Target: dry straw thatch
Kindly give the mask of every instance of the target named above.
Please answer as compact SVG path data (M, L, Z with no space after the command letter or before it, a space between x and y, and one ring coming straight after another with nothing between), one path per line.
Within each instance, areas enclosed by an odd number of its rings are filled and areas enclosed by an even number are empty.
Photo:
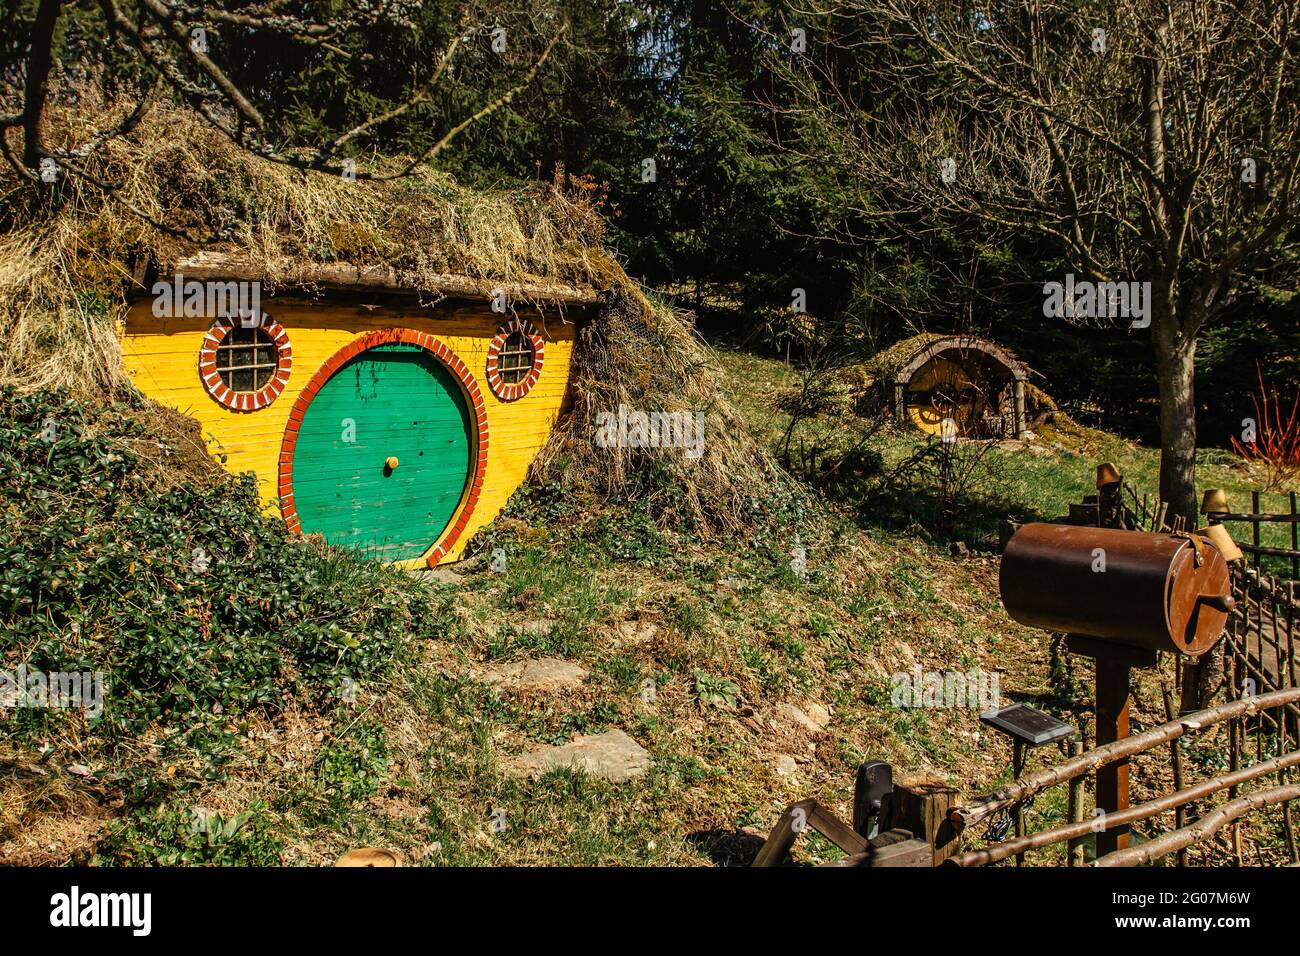
M580 330L572 374L573 401L566 420L533 466L536 474L577 492L591 493L611 501L649 499L655 514L672 521L684 521L700 529L746 527L758 517L752 510L763 489L778 476L768 457L757 446L737 412L723 396L708 351L685 323L668 308L652 303L631 283L618 289L598 318ZM596 439L600 414L615 414L621 406L634 410L703 415L703 454L694 460L678 448L604 446Z
M893 376L912 358L923 349L933 343L949 336L948 334L935 332L922 332L901 340L878 352L863 364L865 373L872 380L884 379Z
M291 285L297 265L323 262L389 266L409 289L436 291L436 276L450 273L507 282L572 283L607 288L626 277L601 243L605 227L597 211L568 189L541 186L494 194L463 188L446 175L422 168L402 179L345 181L341 176L303 171L263 161L241 150L185 109L160 105L129 135L110 141L87 162L86 175L115 188L111 194L74 174L63 187L56 214L32 207L32 190L6 164L0 164L0 219L7 233L0 241L0 324L5 337L0 378L27 386L64 385L74 389L120 382L111 319L119 317L133 262L144 256L169 264L204 249L232 252L262 265L266 276ZM73 146L122 107L85 103L52 111L46 136L54 146ZM374 173L397 164L358 164Z
M260 263L268 286L291 286L304 265L324 263L388 267L406 289L437 293L439 278L451 274L502 282L585 286L610 292L611 307L582 332L573 378L575 406L538 466L544 475L565 461L562 480L615 499L653 492L677 504L660 510L729 525L742 510L741 497L767 470L765 460L713 383L705 348L670 310L651 304L603 245L605 223L574 178L558 176L555 183L491 192L465 188L443 173L420 167L408 178L346 181L343 177L273 164L243 151L184 108L159 103L131 133L110 141L61 186L54 211L33 206L33 190L3 163L0 171L0 383L26 388L63 387L84 395L124 389L115 324L122 317L134 263L146 257L158 263L173 263L206 248ZM678 449L599 448L593 440L594 415L621 404L648 411L706 411L707 438L703 457L687 461ZM50 110L45 138L53 147L73 147L128 107L84 100ZM400 167L397 158L358 162L358 168L375 174Z

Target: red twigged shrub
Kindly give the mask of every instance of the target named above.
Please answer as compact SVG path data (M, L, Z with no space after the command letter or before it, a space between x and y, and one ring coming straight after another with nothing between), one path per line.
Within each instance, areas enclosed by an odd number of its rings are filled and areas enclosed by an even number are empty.
M1242 439L1232 438L1232 447L1239 455L1258 466L1262 472L1265 491L1279 491L1295 485L1300 479L1300 394L1294 399L1289 414L1284 417L1281 402L1276 390L1269 392L1264 385L1261 371L1257 362L1258 391L1252 398L1256 413L1253 441L1247 440L1251 431L1244 432Z

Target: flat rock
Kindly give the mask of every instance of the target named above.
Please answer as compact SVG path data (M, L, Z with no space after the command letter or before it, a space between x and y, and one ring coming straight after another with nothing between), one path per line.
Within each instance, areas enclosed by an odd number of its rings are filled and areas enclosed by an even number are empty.
M483 552L474 557L443 566L451 568L457 574L463 576L471 574L479 570L487 564L487 555Z
M775 768L777 774L788 777L796 774L798 770L797 762L794 756L787 754L781 754L776 757Z
M589 675L588 670L574 663L556 658L542 658L534 660L508 662L487 667L478 674L478 678L491 685L518 692L552 692L577 688Z
M644 775L651 763L650 754L623 731L615 729L597 735L579 736L566 745L545 747L509 761L506 768L517 773L537 777L555 768L576 768L613 783L623 783Z
M806 705L806 710L789 703L781 703L776 706L775 711L779 720L785 723L800 727L810 733L821 733L829 723L830 717L829 713L825 707L818 703L810 703Z
M647 643L654 638L657 632L657 627L653 622L636 620L624 620L615 625L613 645L618 646L636 646Z
M520 628L520 632L526 636L537 637L546 637L550 635L554 628L555 622L549 619L542 618L525 622Z
M828 709L820 703L815 701L810 701L805 704L804 710L810 721L821 730L825 730L831 720L831 715Z
M452 571L450 567L441 566L416 570L414 574L429 582L459 586L464 583L464 577Z

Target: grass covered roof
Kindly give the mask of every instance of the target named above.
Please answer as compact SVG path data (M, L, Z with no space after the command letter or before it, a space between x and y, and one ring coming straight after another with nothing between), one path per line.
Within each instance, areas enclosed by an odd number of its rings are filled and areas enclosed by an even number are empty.
M397 285L417 292L440 293L451 275L526 286L540 297L548 287L573 286L602 291L628 280L603 244L605 223L574 180L495 191L473 190L434 170L419 166L407 177L381 179L401 168L397 160L358 161L358 179L297 169L255 158L185 109L163 103L154 106L134 130L102 145L48 197L55 208L37 207L33 190L8 166L0 163L0 219L6 227L0 246L0 290L7 343L0 371L8 379L21 364L24 383L70 384L114 376L116 362L102 353L106 344L91 326L123 298L134 264L146 256L165 268L201 252L257 262L267 287L309 285L322 266L346 265L387 274ZM108 102L54 107L47 121L47 139L56 146L72 147L126 108ZM63 354L74 342L79 356ZM87 332L96 347L86 354Z

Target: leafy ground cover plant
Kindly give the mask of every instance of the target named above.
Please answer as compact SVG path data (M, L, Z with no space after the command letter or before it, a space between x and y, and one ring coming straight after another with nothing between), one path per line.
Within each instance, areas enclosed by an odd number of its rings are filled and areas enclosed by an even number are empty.
M18 708L7 728L9 735L82 750L126 744L165 724L166 749L196 749L216 758L244 714L278 710L289 698L314 709L329 706L346 693L351 681L383 678L404 635L433 614L429 590L391 569L309 541L291 540L280 523L264 515L251 477L231 478L214 467L201 480L171 481L168 476L188 454L177 438L152 425L152 406L97 408L57 392L0 391L0 664L7 670L100 673L104 681L102 714L90 717L80 709Z

